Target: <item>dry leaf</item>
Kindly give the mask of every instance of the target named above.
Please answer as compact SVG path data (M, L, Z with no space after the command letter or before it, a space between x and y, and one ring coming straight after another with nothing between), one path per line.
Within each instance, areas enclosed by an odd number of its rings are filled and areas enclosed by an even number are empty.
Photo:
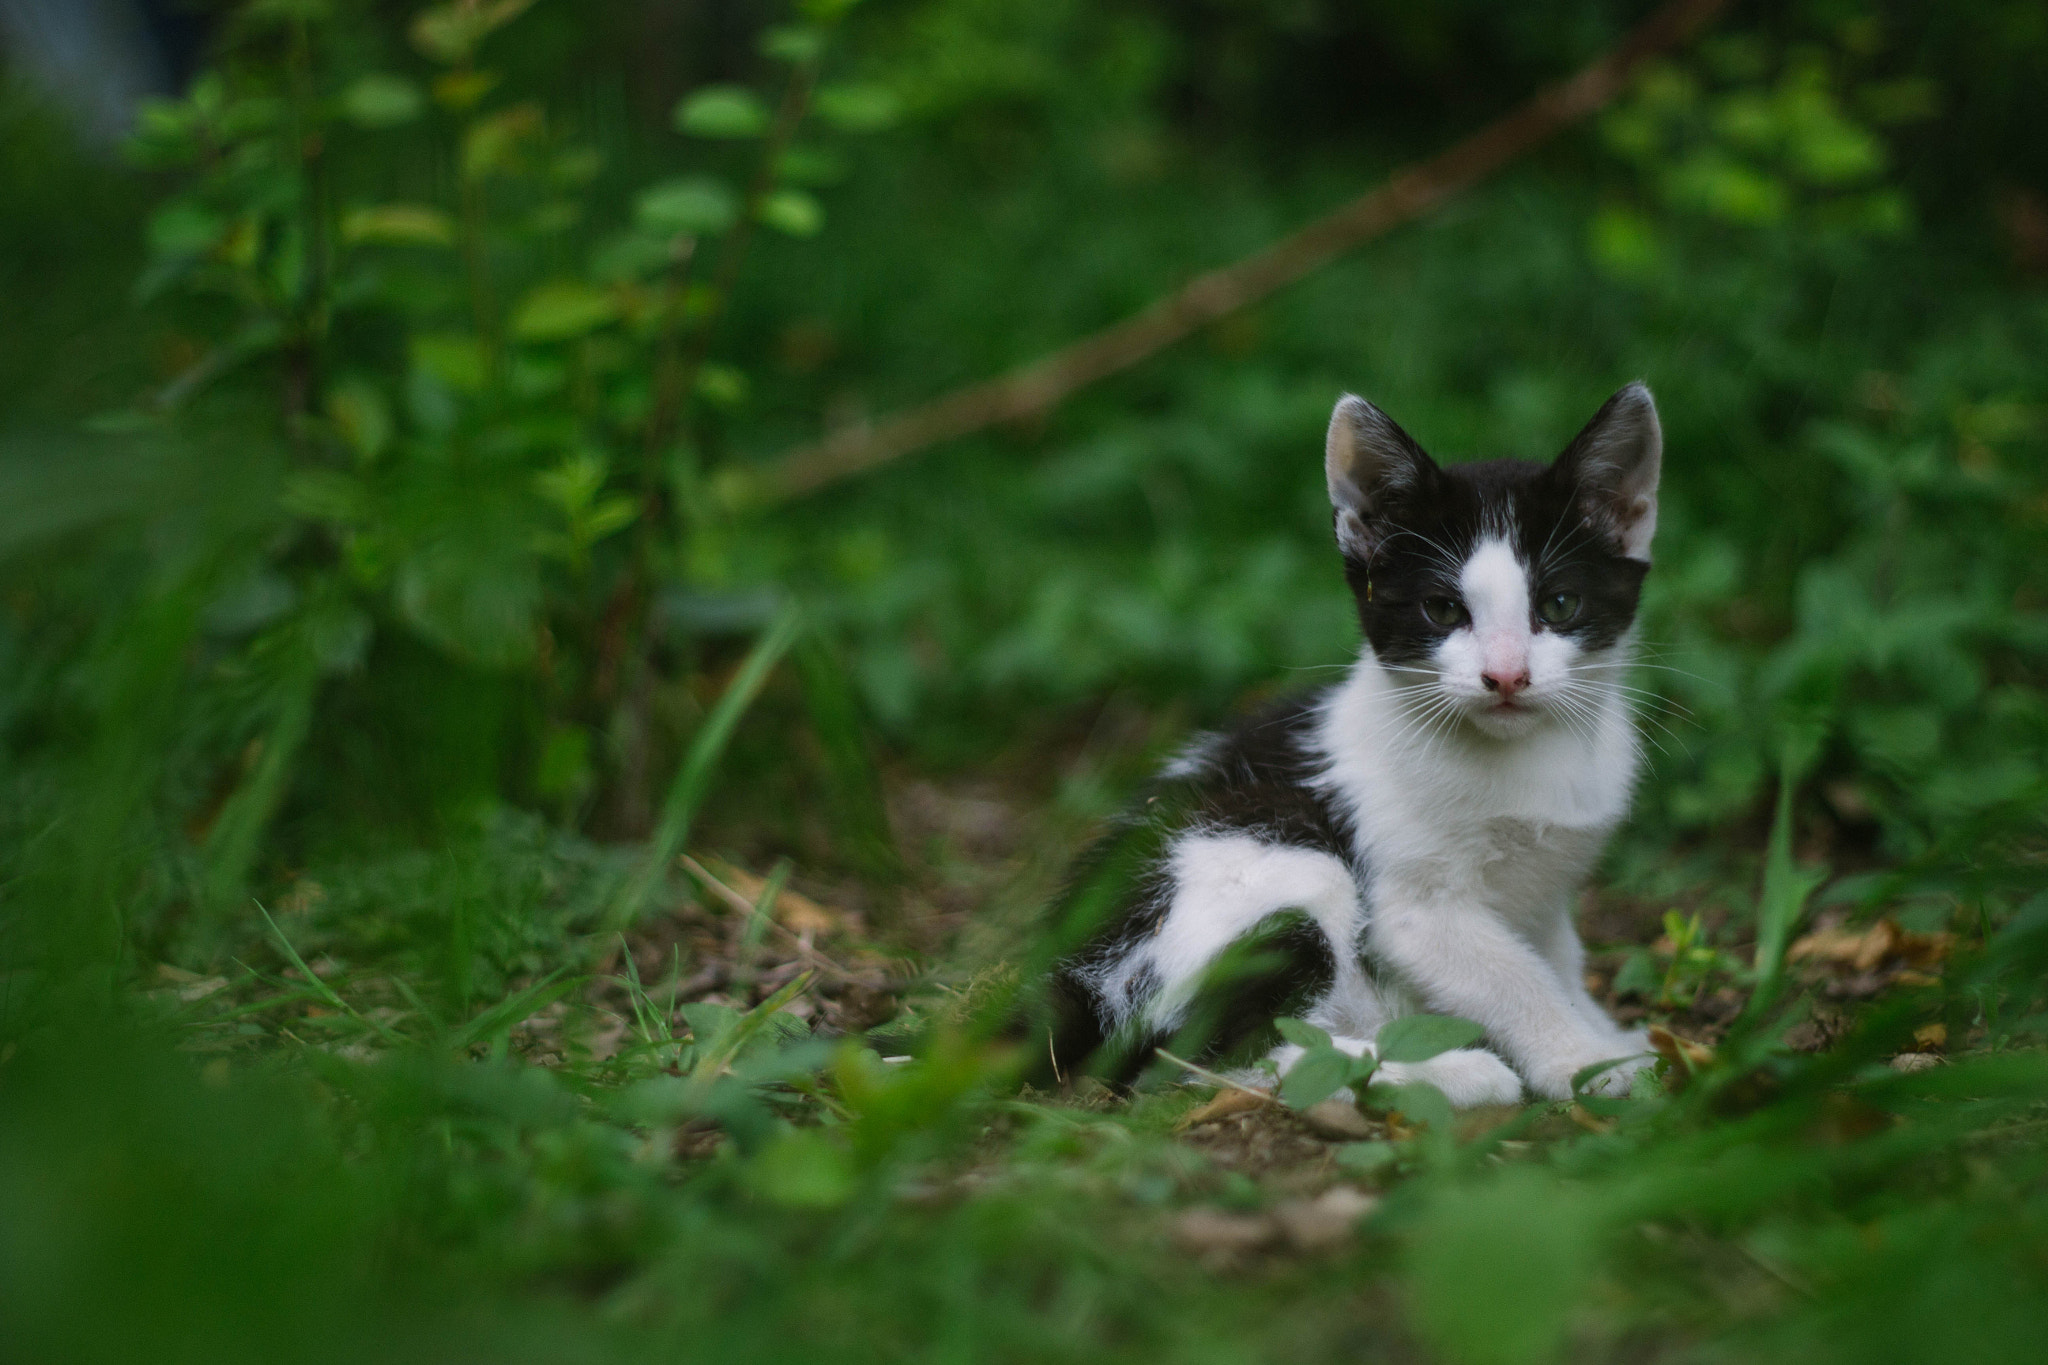
M1918 968L1934 967L1946 958L1955 938L1949 933L1921 934L1902 929L1887 915L1865 930L1834 928L1817 930L1796 940L1787 951L1787 961L1811 960L1848 968L1859 973L1871 971L1889 960Z
M1651 1048L1676 1069L1689 1072L1706 1067L1713 1062L1715 1054L1711 1048L1681 1037L1661 1025L1653 1025L1646 1031Z
M1916 1050L1922 1052L1939 1051L1945 1047L1947 1040L1947 1032L1945 1024L1941 1022L1934 1022L1917 1028L1913 1035Z
M775 919L799 935L807 933L817 936L838 932L844 925L844 913L825 907L785 885L778 895L773 912ZM706 860L723 882L757 905L768 884L767 879L721 860Z
M1261 1092L1245 1089L1228 1088L1219 1091L1212 1099L1182 1117L1176 1127L1182 1130L1272 1106L1277 1102L1272 1097Z

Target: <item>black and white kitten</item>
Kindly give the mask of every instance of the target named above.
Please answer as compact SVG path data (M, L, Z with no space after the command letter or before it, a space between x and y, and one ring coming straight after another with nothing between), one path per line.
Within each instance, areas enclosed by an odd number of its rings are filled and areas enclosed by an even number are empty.
M1572 903L1607 837L1627 811L1639 759L1625 672L1656 519L1662 436L1651 393L1638 382L1616 393L1551 465L1505 460L1440 467L1382 411L1355 395L1340 399L1327 432L1326 472L1339 546L1366 640L1343 682L1254 715L1232 731L1200 737L1171 762L1091 865L1124 864L1114 891L1077 915L1094 923L1052 975L1054 1067L1133 1077L1160 1043L1193 1033L1210 1056L1269 1039L1275 1015L1299 1013L1357 1056L1388 1018L1425 1011L1467 1017L1486 1027L1485 1045L1381 1070L1387 1081L1429 1081L1460 1106L1568 1095L1581 1068L1623 1057L1596 1085L1622 1091L1646 1061L1643 1035L1622 1032L1586 993ZM1301 1050L1281 1045L1269 1053L1283 1073Z

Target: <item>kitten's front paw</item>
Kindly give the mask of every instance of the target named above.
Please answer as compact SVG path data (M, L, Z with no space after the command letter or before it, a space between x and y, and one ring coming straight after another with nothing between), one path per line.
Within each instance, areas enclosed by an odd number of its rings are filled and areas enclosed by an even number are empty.
M1522 1097L1522 1081L1498 1056L1482 1047L1451 1050L1419 1063L1382 1063L1375 1073L1375 1080L1391 1084L1422 1082L1436 1086L1455 1108L1516 1104Z
M1574 1095L1573 1080L1585 1068L1609 1061L1616 1062L1586 1083L1584 1093L1617 1097L1629 1094L1636 1075L1650 1066L1656 1058L1648 1054L1646 1039L1639 1048L1637 1038L1625 1035L1597 1046L1554 1059L1535 1069L1529 1078L1531 1089L1548 1099L1569 1099Z

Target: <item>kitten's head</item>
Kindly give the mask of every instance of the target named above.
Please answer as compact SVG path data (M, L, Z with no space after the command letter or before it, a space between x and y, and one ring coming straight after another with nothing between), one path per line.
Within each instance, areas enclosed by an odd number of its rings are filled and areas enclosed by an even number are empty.
M1455 714L1499 739L1565 720L1594 687L1615 680L1615 652L1634 620L1655 526L1662 439L1649 389L1637 382L1615 393L1552 464L1498 460L1441 468L1390 418L1361 397L1345 396L1334 411L1326 443L1326 471L1339 545L1374 657L1421 690L1408 695L1430 714Z

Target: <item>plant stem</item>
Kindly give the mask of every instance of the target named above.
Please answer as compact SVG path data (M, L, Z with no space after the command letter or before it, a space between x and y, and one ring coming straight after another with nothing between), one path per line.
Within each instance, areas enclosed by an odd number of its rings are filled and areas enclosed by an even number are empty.
M623 642L630 676L620 726L622 749L617 810L626 829L637 829L649 805L647 783L652 660L648 657L645 615L654 556L665 524L661 461L687 416L697 381L747 253L760 207L777 183L777 167L808 110L820 65L815 57L794 67L735 226L721 253L705 313L682 341L688 304L687 282L697 254L694 243L675 271L652 402L643 447L640 527L636 531L624 581L613 597L627 605L629 638Z

